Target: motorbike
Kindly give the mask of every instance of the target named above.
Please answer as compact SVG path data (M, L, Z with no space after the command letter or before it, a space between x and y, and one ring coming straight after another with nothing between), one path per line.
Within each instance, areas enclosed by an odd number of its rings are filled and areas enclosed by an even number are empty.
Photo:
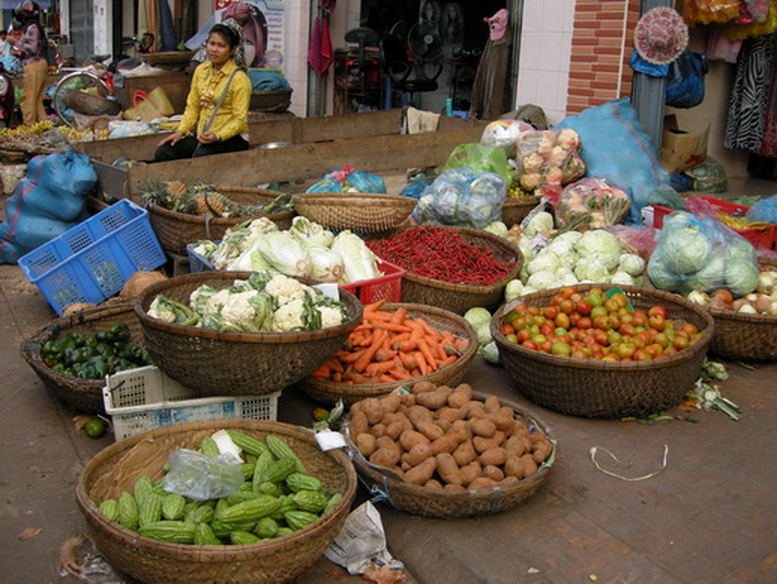
M14 125L15 95L15 91L14 84L11 77L5 69L2 63L0 63L0 129L6 127L10 128Z

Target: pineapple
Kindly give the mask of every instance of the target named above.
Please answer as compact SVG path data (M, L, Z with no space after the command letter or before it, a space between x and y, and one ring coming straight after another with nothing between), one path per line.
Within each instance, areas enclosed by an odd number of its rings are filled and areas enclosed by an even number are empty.
M164 191L167 196L170 207L174 207L183 199L189 195L189 190L187 184L181 181L167 181L164 186Z

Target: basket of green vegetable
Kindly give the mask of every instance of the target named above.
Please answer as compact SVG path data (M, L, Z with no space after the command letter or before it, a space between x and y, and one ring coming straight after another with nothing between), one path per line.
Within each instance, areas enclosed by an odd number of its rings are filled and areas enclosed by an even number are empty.
M23 356L32 369L59 399L82 411L93 413L105 413L102 392L105 376L116 372L150 364L149 356L142 348L142 332L131 303L121 303L88 309L55 320L23 343Z
M504 289L509 281L518 277L522 263L522 253L514 243L485 231L462 227L434 226L429 225L400 228L368 240L367 245L379 257L406 270L402 287L402 301L439 307L462 315L472 307L481 306L493 310L502 302Z
M146 185L142 196L149 210L149 219L162 247L166 252L185 256L187 244L206 239L214 240L221 239L229 228L258 217L266 217L282 228L289 228L294 215L289 196L281 192L257 188L203 185L189 185L180 181L168 181Z
M262 395L275 392L304 378L326 362L342 347L351 331L361 322L362 308L357 297L339 288L339 300L331 299L319 290L287 276L268 272L203 272L171 278L146 288L137 299L135 310L143 330L145 345L155 365L176 381L204 395Z
M337 536L346 519L357 489L356 471L343 451L322 452L311 432L285 423L251 420L211 420L163 427L127 438L104 449L89 461L79 477L75 496L96 547L111 563L138 581L153 583L257 582L272 583L294 580L306 572ZM228 449L237 452L242 464L229 465L227 474L236 490L226 496L194 500L186 489L165 487L165 466L171 454L199 450L204 459Z

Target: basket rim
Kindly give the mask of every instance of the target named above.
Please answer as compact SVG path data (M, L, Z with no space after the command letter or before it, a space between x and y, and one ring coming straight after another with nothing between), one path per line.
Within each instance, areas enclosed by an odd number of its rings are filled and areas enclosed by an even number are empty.
M455 503L465 502L475 495L483 495L498 488L503 492L508 492L544 481L554 464L558 449L558 440L554 437L550 426L546 423L532 410L508 398L497 397L502 405L507 405L513 408L514 412L529 420L547 436L553 447L551 453L546 461L535 474L528 478L521 479L508 485L500 485L473 490L459 491L452 491L440 490L412 484L398 478L388 472L384 472L364 458L350 438L349 432L343 431L350 455L358 472L373 475L379 476L385 487L401 489L407 494L425 498L433 497L439 500ZM473 397L483 400L494 395L481 391L473 391Z
M341 513L349 508L355 496L358 481L354 467L347 455L340 450L321 451L322 455L333 457L345 471L347 486L342 498L329 513L294 533L266 541L239 546L231 545L215 545L201 546L164 542L146 537L127 529L105 517L88 495L86 487L87 477L91 475L105 459L127 450L140 442L153 441L155 437L208 429L246 429L292 436L317 446L314 434L304 428L282 422L250 419L216 419L165 426L139 433L114 443L99 452L88 461L79 475L76 486L76 500L83 514L101 525L103 529L110 532L120 540L138 551L168 552L175 559L189 559L206 551L210 561L198 559L206 564L232 560L234 555L261 551L263 556L284 548L291 542L309 538L319 528L336 520Z
M432 226L454 230L477 239L486 239L514 255L516 259L516 265L505 277L488 286L476 286L463 284L451 283L418 275L406 269L406 273L403 278L418 284L447 291L474 294L489 294L504 286L511 280L516 278L520 272L523 261L523 255L517 245L507 239L499 237L488 232L471 228L458 226ZM428 227L421 225L415 226L401 226L392 231L395 233L400 233L420 227ZM373 239L381 239L380 236Z
M540 199L539 195L531 195L527 197L507 197L504 202L502 206L536 206Z
M405 203L409 205L415 206L416 200L409 197L398 195L382 193L368 193L360 192L356 193L338 192L317 192L313 193L297 193L293 195L293 200L298 200L305 203L335 203L339 205L345 202L349 203L360 203L366 201L386 203ZM359 202L359 198L364 201Z
M435 314L452 320L465 327L468 334L469 345L457 361L442 372L447 372L454 368L454 373L459 371L455 364L466 367L476 355L478 346L476 334L473 327L461 316L451 311L441 308L415 303L385 303L380 307L395 310L403 306L411 315L415 313L424 314ZM330 381L315 380L309 376L300 382L308 385L319 390L336 392L342 394L362 394L367 392L381 394L385 393L398 386L440 378L441 371L435 372L401 381L380 383L363 384L347 384Z
M733 310L701 307L712 315L714 319L720 319L752 324L769 324L773 325L777 324L777 314L751 314L738 312Z
M519 344L508 341L505 335L501 333L499 324L504 315L528 299L532 300L550 298L563 288L554 288L536 292L516 298L500 307L493 316L490 323L490 331L500 350L506 350L520 355L524 358L569 369L608 372L623 370L624 371L657 370L671 367L694 358L699 350L706 350L714 335L715 324L712 316L698 305L674 293L634 286L596 283L592 284L579 284L574 287L579 291L586 291L596 287L605 290L612 288L620 288L626 293L638 294L655 298L662 301L678 305L689 310L699 316L706 325L700 332L701 336L688 348L667 357L645 361L608 361L574 358L554 355L526 348Z
M354 308L355 315L347 321L337 326L311 331L285 332L239 332L235 331L221 332L194 326L187 326L163 321L147 316L146 308L156 295L168 289L177 287L190 281L207 280L222 280L227 281L246 280L254 273L243 271L208 271L177 276L150 285L139 294L134 304L134 311L140 321L142 327L154 329L168 333L219 341L230 341L256 344L275 343L279 344L312 341L336 336L355 326L362 319L363 307L355 296L341 287L339 289L341 301L345 298L345 303ZM304 283L319 283L300 279Z

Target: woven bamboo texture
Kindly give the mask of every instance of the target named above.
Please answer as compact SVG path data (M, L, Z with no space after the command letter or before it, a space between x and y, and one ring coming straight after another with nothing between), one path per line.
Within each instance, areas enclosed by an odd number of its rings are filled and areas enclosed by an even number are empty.
M275 112L286 112L291 103L291 98L292 90L278 90L276 91L270 91L252 92L250 100L249 111Z
M91 335L98 331L105 330L120 322L126 323L130 330L130 343L142 345L143 336L140 324L135 315L132 304L128 303L118 303L113 305L84 310L66 317L59 318L39 331L35 335L24 341L22 352L25 359L38 376L53 392L60 400L83 412L92 413L105 413L102 391L104 380L81 379L55 372L42 361L41 349L48 342L71 332L79 332Z
M206 239L211 240L221 240L228 229L241 223L255 219L260 216L224 217L209 217L172 211L151 203L148 207L150 222L161 245L165 252L185 256L187 244ZM235 203L246 205L265 205L284 193L264 189L244 187L218 186L217 191ZM294 214L293 210L279 213L272 213L264 215L278 225L279 229L289 229Z
M294 207L297 213L332 230L349 230L360 233L376 233L394 228L405 222L414 209L416 202L413 198L396 195L357 193L308 193L293 195Z
M94 95L80 90L70 90L65 92L62 98L63 104L79 113L87 115L115 115L121 112L121 105L117 102L98 95Z
M502 303L504 288L510 280L517 278L520 272L523 260L521 251L514 243L485 231L462 227L446 227L458 232L467 240L473 244L492 250L498 260L516 263L507 276L489 286L476 286L450 283L414 274L406 266L399 266L409 270L403 278L401 300L405 302L439 307L463 315L469 308L481 306L493 311ZM384 234L388 236L398 234L415 227L406 227ZM388 262L393 260L386 258Z
M502 221L509 227L515 224L520 224L523 219L536 207L540 200L540 196L532 196L528 197L508 197L503 204L502 217Z
M507 485L467 491L449 491L434 489L408 483L388 473L383 472L364 458L354 445L350 444L355 466L362 479L389 504L395 508L414 515L447 519L483 516L508 510L528 500L537 492L547 479L557 452L557 444L548 426L535 414L529 410L510 400L500 399L500 404L512 407L518 419L530 429L533 427L543 432L552 442L553 450L547 462L532 476ZM484 401L490 395L474 391L473 396Z
M709 351L716 356L731 360L754 361L772 361L777 360L777 315L747 314L731 310L707 309L715 321L715 331Z
M333 405L340 400L347 406L367 397L377 397L388 394L399 385L411 387L422 381L429 381L437 385L455 385L459 383L469 368L477 352L477 335L469 323L463 317L446 310L426 305L394 303L395 304L384 304L381 308L388 311L393 311L403 306L411 317L422 317L436 330L446 330L461 338L467 339L470 343L456 362L445 368L426 375L405 380L401 382L365 384L348 384L308 378L300 382L299 386L307 395L319 401Z
M688 347L670 356L656 360L635 362L613 362L577 359L553 355L529 349L508 341L498 328L506 313L521 302L531 306L547 306L557 289L548 290L530 294L505 305L496 312L491 322L491 332L497 344L506 369L515 382L519 391L536 403L563 413L585 417L612 418L652 414L679 404L698 377L714 333L715 326L712 317L701 307L675 294L631 286L620 286L635 309L647 311L653 305L665 306L668 320L693 323L699 328L700 337ZM584 292L596 286L607 291L609 285L579 284L576 288Z
M140 59L147 63L154 65L188 65L196 52L194 51L162 51L164 52L145 53L140 55Z
M243 583L279 583L296 579L311 567L336 537L344 523L354 498L357 484L356 473L346 455L339 451L322 452L311 433L298 427L276 422L249 420L212 420L163 427L136 435L109 446L89 461L79 478L76 490L77 503L86 520L91 538L104 556L115 566L139 581L152 584ZM278 436L287 442L314 476L320 479L325 492L341 492L343 498L330 513L296 533L264 542L241 546L201 546L166 543L141 536L110 521L98 511L98 504L106 498L117 498L122 491L131 491L136 480L145 474L156 480L163 476L162 467L171 453L181 448L191 448L207 436L221 429L235 429L263 441L269 433Z
M155 365L173 379L197 392L207 395L264 395L278 391L303 379L335 355L362 318L362 306L356 297L340 288L340 300L348 306L349 320L338 326L314 331L275 333L223 332L196 327L173 324L149 317L146 313L153 299L159 294L186 304L192 291L205 283L219 289L233 285L235 279L247 280L252 272L203 272L174 277L148 287L137 298L135 310L143 330L144 343Z

